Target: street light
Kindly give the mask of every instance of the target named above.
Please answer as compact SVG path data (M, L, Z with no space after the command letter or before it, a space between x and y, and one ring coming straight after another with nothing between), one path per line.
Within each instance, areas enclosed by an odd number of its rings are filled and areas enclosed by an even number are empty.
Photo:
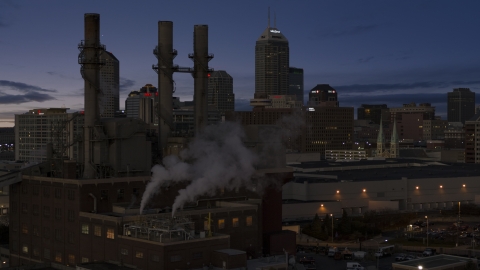
M333 225L333 214L330 214L332 220L332 244L334 240L333 239L334 239L333 230L334 232Z
M427 223L427 248L429 245L429 236L428 221L428 216L425 216Z
M418 266L418 269L421 270L424 268L422 266Z

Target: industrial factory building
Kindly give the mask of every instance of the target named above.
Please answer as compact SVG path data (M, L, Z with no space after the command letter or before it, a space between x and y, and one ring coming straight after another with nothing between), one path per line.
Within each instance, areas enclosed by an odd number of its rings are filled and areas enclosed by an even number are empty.
M191 73L194 78L194 91L193 132L196 138L207 132L207 88L208 75L212 70L207 64L214 56L208 53L208 25L194 25L194 52L188 55L194 62L193 68L185 68L172 64L177 52L173 48L173 23L169 21L158 21L158 44L154 50L159 64L152 66L158 75L158 91L154 101L159 124L157 135L152 137L150 126L139 118L104 118L100 104L101 70L105 63L101 56L106 48L100 43L100 14L85 14L85 38L79 44L80 53L78 59L85 84L85 110L82 114L83 127L78 136L65 142L59 140L60 147L47 147L45 162L0 176L0 185L10 185L10 266L16 266L43 263L55 263L67 266L96 261L112 261L135 266L142 269L177 269L198 268L209 264L222 268L224 262L235 262L237 267L246 267L246 256L254 258L267 254L295 254L295 233L281 230L282 204L281 186L292 178L292 168L285 168L285 149L279 140L263 141L260 134L266 131L275 134L275 127L267 126L247 127L244 136L239 136L233 147L247 154L233 156L228 166L243 168L245 161L237 159L260 156L258 163L248 165L248 178L235 175L215 177L226 178L225 184L187 198L184 203L176 207L178 195L186 190L197 177L208 178L212 175L201 175L195 170L185 179L156 187L147 186L152 182L152 165L159 163L170 153L177 153L195 139L175 137L173 122L173 72ZM67 155L63 149L76 144L77 156ZM229 181L249 181L233 188ZM150 200L144 203L143 196L148 192ZM33 119L25 119L25 124L36 123ZM40 130L50 128L41 122ZM60 111L54 116L63 116L66 111ZM40 145L49 141L32 141ZM63 123L70 121L68 117L59 121ZM44 116L46 112L40 111L37 116ZM272 145L275 151L268 151Z
M369 210L384 211L427 211L448 209L457 204L480 204L480 185L478 181L480 171L477 164L445 163L420 160L396 159L385 159L381 160L365 160L348 162L318 161L292 163L287 166L294 170L294 180L287 183L283 186L283 221L310 220L316 215L333 214L340 217L345 210L349 215L361 215Z

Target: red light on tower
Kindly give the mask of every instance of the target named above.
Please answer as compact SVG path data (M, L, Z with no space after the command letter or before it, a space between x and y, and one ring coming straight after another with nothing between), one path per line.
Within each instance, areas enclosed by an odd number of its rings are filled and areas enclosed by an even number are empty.
M211 75L209 72L207 75L208 79Z

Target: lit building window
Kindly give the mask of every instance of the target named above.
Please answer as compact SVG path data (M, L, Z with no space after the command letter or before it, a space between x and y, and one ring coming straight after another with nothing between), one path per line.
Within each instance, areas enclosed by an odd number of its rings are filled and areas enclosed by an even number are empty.
M224 229L225 227L225 220L223 219L219 219L218 222L218 229Z
M137 251L135 255L136 258L143 258L143 252L141 252Z
M81 229L82 234L89 234L89 225L87 224L82 224L82 231Z
M247 216L246 219L246 226L252 226L253 224L253 220L252 216Z
M107 238L110 239L114 239L115 237L114 233L114 229L112 228L107 228Z
M101 226L96 226L98 225L94 226L94 235L96 236L100 236L102 235Z
M235 227L239 227L239 219L237 218L233 218L232 221L232 226Z

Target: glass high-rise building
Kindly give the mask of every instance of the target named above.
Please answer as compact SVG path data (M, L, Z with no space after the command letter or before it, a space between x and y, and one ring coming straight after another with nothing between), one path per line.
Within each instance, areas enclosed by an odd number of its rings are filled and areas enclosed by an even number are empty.
M301 101L302 105L304 104L304 79L303 70L302 68L290 67L289 70L289 82L288 95L292 95L296 96L297 101Z
M208 103L209 107L212 107L219 111L224 116L226 111L234 111L234 102L233 83L233 79L227 72L223 70L218 70L220 71L215 71L209 74L208 83Z
M105 118L114 118L115 112L119 110L119 61L111 52L105 51L99 56L105 63L100 70L100 92L98 96L98 100L100 117Z
M266 28L256 42L255 51L255 97L266 97L269 95L287 95L289 86L289 44L287 39L275 26L270 28L270 23L267 28Z
M447 111L447 118L448 122L460 122L465 123L466 120L468 120L475 115L475 92L471 92L469 88L455 88L452 92L448 92Z

